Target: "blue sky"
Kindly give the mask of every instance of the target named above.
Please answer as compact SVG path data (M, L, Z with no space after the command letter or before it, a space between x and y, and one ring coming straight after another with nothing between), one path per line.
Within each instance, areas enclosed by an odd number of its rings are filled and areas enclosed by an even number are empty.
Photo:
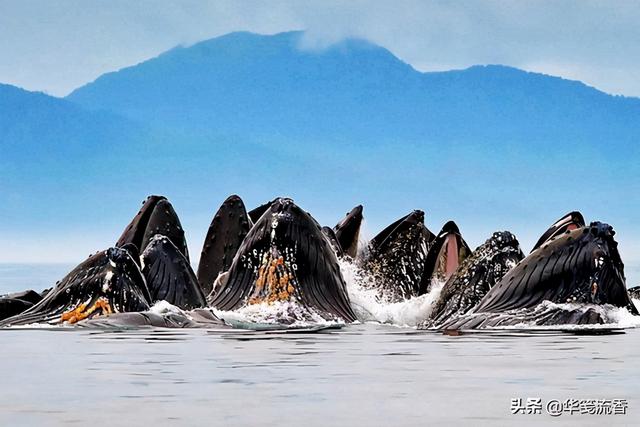
M226 2L186 1L82 1L0 0L0 82L61 96L109 71L120 69L153 57L177 45L187 45L234 31L244 30L265 34L300 29L307 30L302 48L316 51L348 37L359 37L384 47L420 71L460 69L477 64L502 64L582 81L609 93L640 96L640 3L628 1L606 2L584 1L439 1L435 2L409 1ZM149 187L142 189L131 205L115 207L107 205L103 210L109 219L96 219L94 223L66 224L59 232L65 234L62 246L57 235L43 235L39 229L25 239L25 230L16 228L13 235L4 233L5 243L0 250L0 261L73 261L112 243L146 194L157 192L168 195L183 219L192 252L196 254L213 211L226 195L235 192L246 197L249 207L276 196L272 193L258 195L256 189L228 187L206 201L193 201L189 191ZM608 203L578 204L574 200L547 209L535 206L535 227L529 227L532 217L497 218L487 214L482 217L483 229L461 225L472 246L479 244L492 230L507 227L517 234L527 250L546 226L570 209L583 209L588 220L609 220ZM375 200L354 200L339 206L324 207L311 196L301 192L292 195L324 223L332 224L355 204L365 202L365 215L369 215L366 234L370 235L415 207L428 210L433 232L451 216L452 208L430 208L409 200L395 210L381 214L383 206ZM630 194L631 209L613 223L620 232L628 274L640 279L640 233L632 213L637 203ZM466 198L474 193L473 183L452 188ZM69 215L59 203L50 210L61 218ZM512 198L501 203L516 205L525 203ZM625 176L638 177L637 170L625 170Z
M104 73L143 61L177 45L189 44L241 29L266 34L296 29L308 30L307 48L321 47L348 36L362 37L387 48L397 56L422 71L463 68L476 64L498 63L579 80L610 93L640 96L640 3L633 1L550 0L524 1L333 1L214 1L92 1L0 0L0 82L61 96Z

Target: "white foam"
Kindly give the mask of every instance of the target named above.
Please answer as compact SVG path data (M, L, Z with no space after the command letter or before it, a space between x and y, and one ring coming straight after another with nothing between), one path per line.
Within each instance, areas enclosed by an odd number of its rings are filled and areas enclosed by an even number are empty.
M584 312L590 309L594 310L599 313L605 322L604 324L590 325L561 325L564 327L586 328L584 327L607 328L613 327L620 328L631 328L640 326L640 316L636 316L632 314L624 307L618 307L608 304L586 304L566 303L558 304L548 301L543 301L541 304L542 307L551 309L556 308L560 308L569 311L580 311Z
M184 315L185 313L178 307L171 304L164 300L162 300L155 303L149 310L151 312L159 315L172 314L180 314Z
M625 328L640 327L640 316L633 315L625 308L617 307L613 307L608 310L609 317L615 322L617 326ZM640 300L632 299L632 301L640 311Z
M272 324L285 325L295 327L300 327L324 325L325 326L342 324L344 323L338 320L328 320L319 315L315 310L305 307L295 301L277 301L270 303L265 302L257 304L250 304L233 311L224 311L213 308L214 314L221 319L228 321L262 324Z
M400 302L390 303L382 301L373 285L373 279L348 259L340 259L339 263L344 278L347 284L347 289L353 309L358 319L362 322L368 322L372 321L406 327L414 327L428 318L435 302L439 296L443 283L437 283L429 293Z
M608 304L590 304L568 303L555 303L548 301L543 301L539 306L535 307L535 311L541 313L547 311L560 309L569 312L585 312L590 309L598 312L605 323L599 324L563 324L535 325L535 321L524 320L514 325L490 327L486 329L512 329L553 330L557 329L570 330L604 329L619 328L633 328L640 327L640 316L636 316L632 314L624 307L618 307ZM525 317L530 309L523 309L522 312ZM510 311L510 315L517 314Z
M21 325L12 325L5 327L8 329L51 329L66 328L70 328L68 329L74 328L74 325L68 324L67 322L55 324L44 322L46 323L33 323Z

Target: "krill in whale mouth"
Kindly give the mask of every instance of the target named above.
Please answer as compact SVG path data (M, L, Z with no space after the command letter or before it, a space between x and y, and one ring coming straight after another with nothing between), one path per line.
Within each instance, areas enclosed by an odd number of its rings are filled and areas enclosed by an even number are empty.
M126 249L118 248L110 248L93 255L79 265L66 276L38 303L24 312L0 322L0 326L22 325L36 323L47 323L51 324L66 323L72 324L83 320L114 313L149 310L150 297L146 282L135 261Z
M294 297L297 281L295 277L295 262L292 263L288 258L285 262L285 257L281 255L277 248L274 247L262 256L262 260L257 278L254 285L254 291L249 300L249 304L256 304L264 302L287 301Z
M306 308L313 309L326 320L340 318L346 321L355 321L355 316L350 306L345 283L340 271L335 253L315 220L290 200L282 198L274 201L269 208L247 235L238 251L231 267L224 280L209 297L209 304L220 310L229 311L255 304L285 302L298 303Z

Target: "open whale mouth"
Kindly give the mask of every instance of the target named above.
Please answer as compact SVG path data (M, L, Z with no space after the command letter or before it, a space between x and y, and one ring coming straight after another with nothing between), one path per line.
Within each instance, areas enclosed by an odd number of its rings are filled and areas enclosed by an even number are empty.
M150 298L146 282L136 263L127 250L119 248L111 248L95 254L79 265L60 281L40 302L24 312L1 322L0 326L26 325L36 323L58 324L63 323L73 324L83 320L120 312L143 311L148 309Z
M448 221L434 240L433 244L429 250L425 264L425 269L420 287L420 294L428 293L432 289L433 283L444 283L455 273L462 262L471 254L471 250L462 237L458 227L453 221Z
M630 299L625 287L624 268L614 239L615 231L607 223L593 222L588 226L566 231L560 236L548 240L503 277L468 314L452 319L443 328L462 329L514 325L595 324L609 323L608 317L599 312L599 306L607 305L627 310L631 315L637 315L638 311Z
M363 220L363 209L362 205L358 205L349 212L333 229L337 240L344 253L352 258L356 259L361 225Z
M585 226L585 222L584 218L580 212L573 211L558 220L541 236L532 249L532 252L551 240L564 234Z
M474 307L507 272L517 265L524 257L518 241L514 235L507 231L499 231L493 233L491 237L481 245L463 262L459 268L444 285L429 318L423 323L423 327L430 328L437 327L453 317L465 314Z
M439 255L439 264L438 274L446 281L457 270L459 263L459 245L456 236L448 235L445 240L443 247Z
M317 223L305 212L288 199L277 199L263 215L245 238L232 264L224 283L209 297L209 303L218 310L230 311L254 305L283 303L298 304L314 310L326 319L340 318L346 321L355 321L355 316L349 304L345 283L341 275L336 256Z
M374 279L366 287L370 285L377 290L378 297L381 302L393 303L403 301L418 296L426 260L433 236L424 224L424 212L420 210L415 210L391 224L370 240L366 254L359 260L360 267Z
M436 266L433 272L441 281L446 281L454 274L463 260L468 256L470 252L461 238L460 233L457 227L453 222L448 222L444 227L438 238L443 239L442 245L437 256Z

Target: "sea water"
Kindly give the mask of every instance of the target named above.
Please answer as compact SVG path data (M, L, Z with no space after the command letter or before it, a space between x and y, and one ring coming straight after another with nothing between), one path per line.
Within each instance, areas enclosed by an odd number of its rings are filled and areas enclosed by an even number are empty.
M0 425L79 425L106 423L118 425L218 425L317 426L338 425L368 426L433 425L542 425L636 425L640 408L640 330L633 327L633 319L621 317L620 330L602 331L597 335L541 330L525 333L512 330L494 331L454 336L418 330L411 326L429 307L434 295L417 298L402 305L381 305L365 290L358 288L351 271L343 267L358 314L369 316L369 322L313 333L254 332L230 329L194 330L145 329L135 330L90 330L71 328L0 330L0 376L1 380ZM65 275L70 266L13 265L0 266L0 293L32 288L46 288ZM627 401L626 415L548 414L544 407L548 401L570 399L623 399ZM540 399L543 408L540 414L512 414L512 399Z

